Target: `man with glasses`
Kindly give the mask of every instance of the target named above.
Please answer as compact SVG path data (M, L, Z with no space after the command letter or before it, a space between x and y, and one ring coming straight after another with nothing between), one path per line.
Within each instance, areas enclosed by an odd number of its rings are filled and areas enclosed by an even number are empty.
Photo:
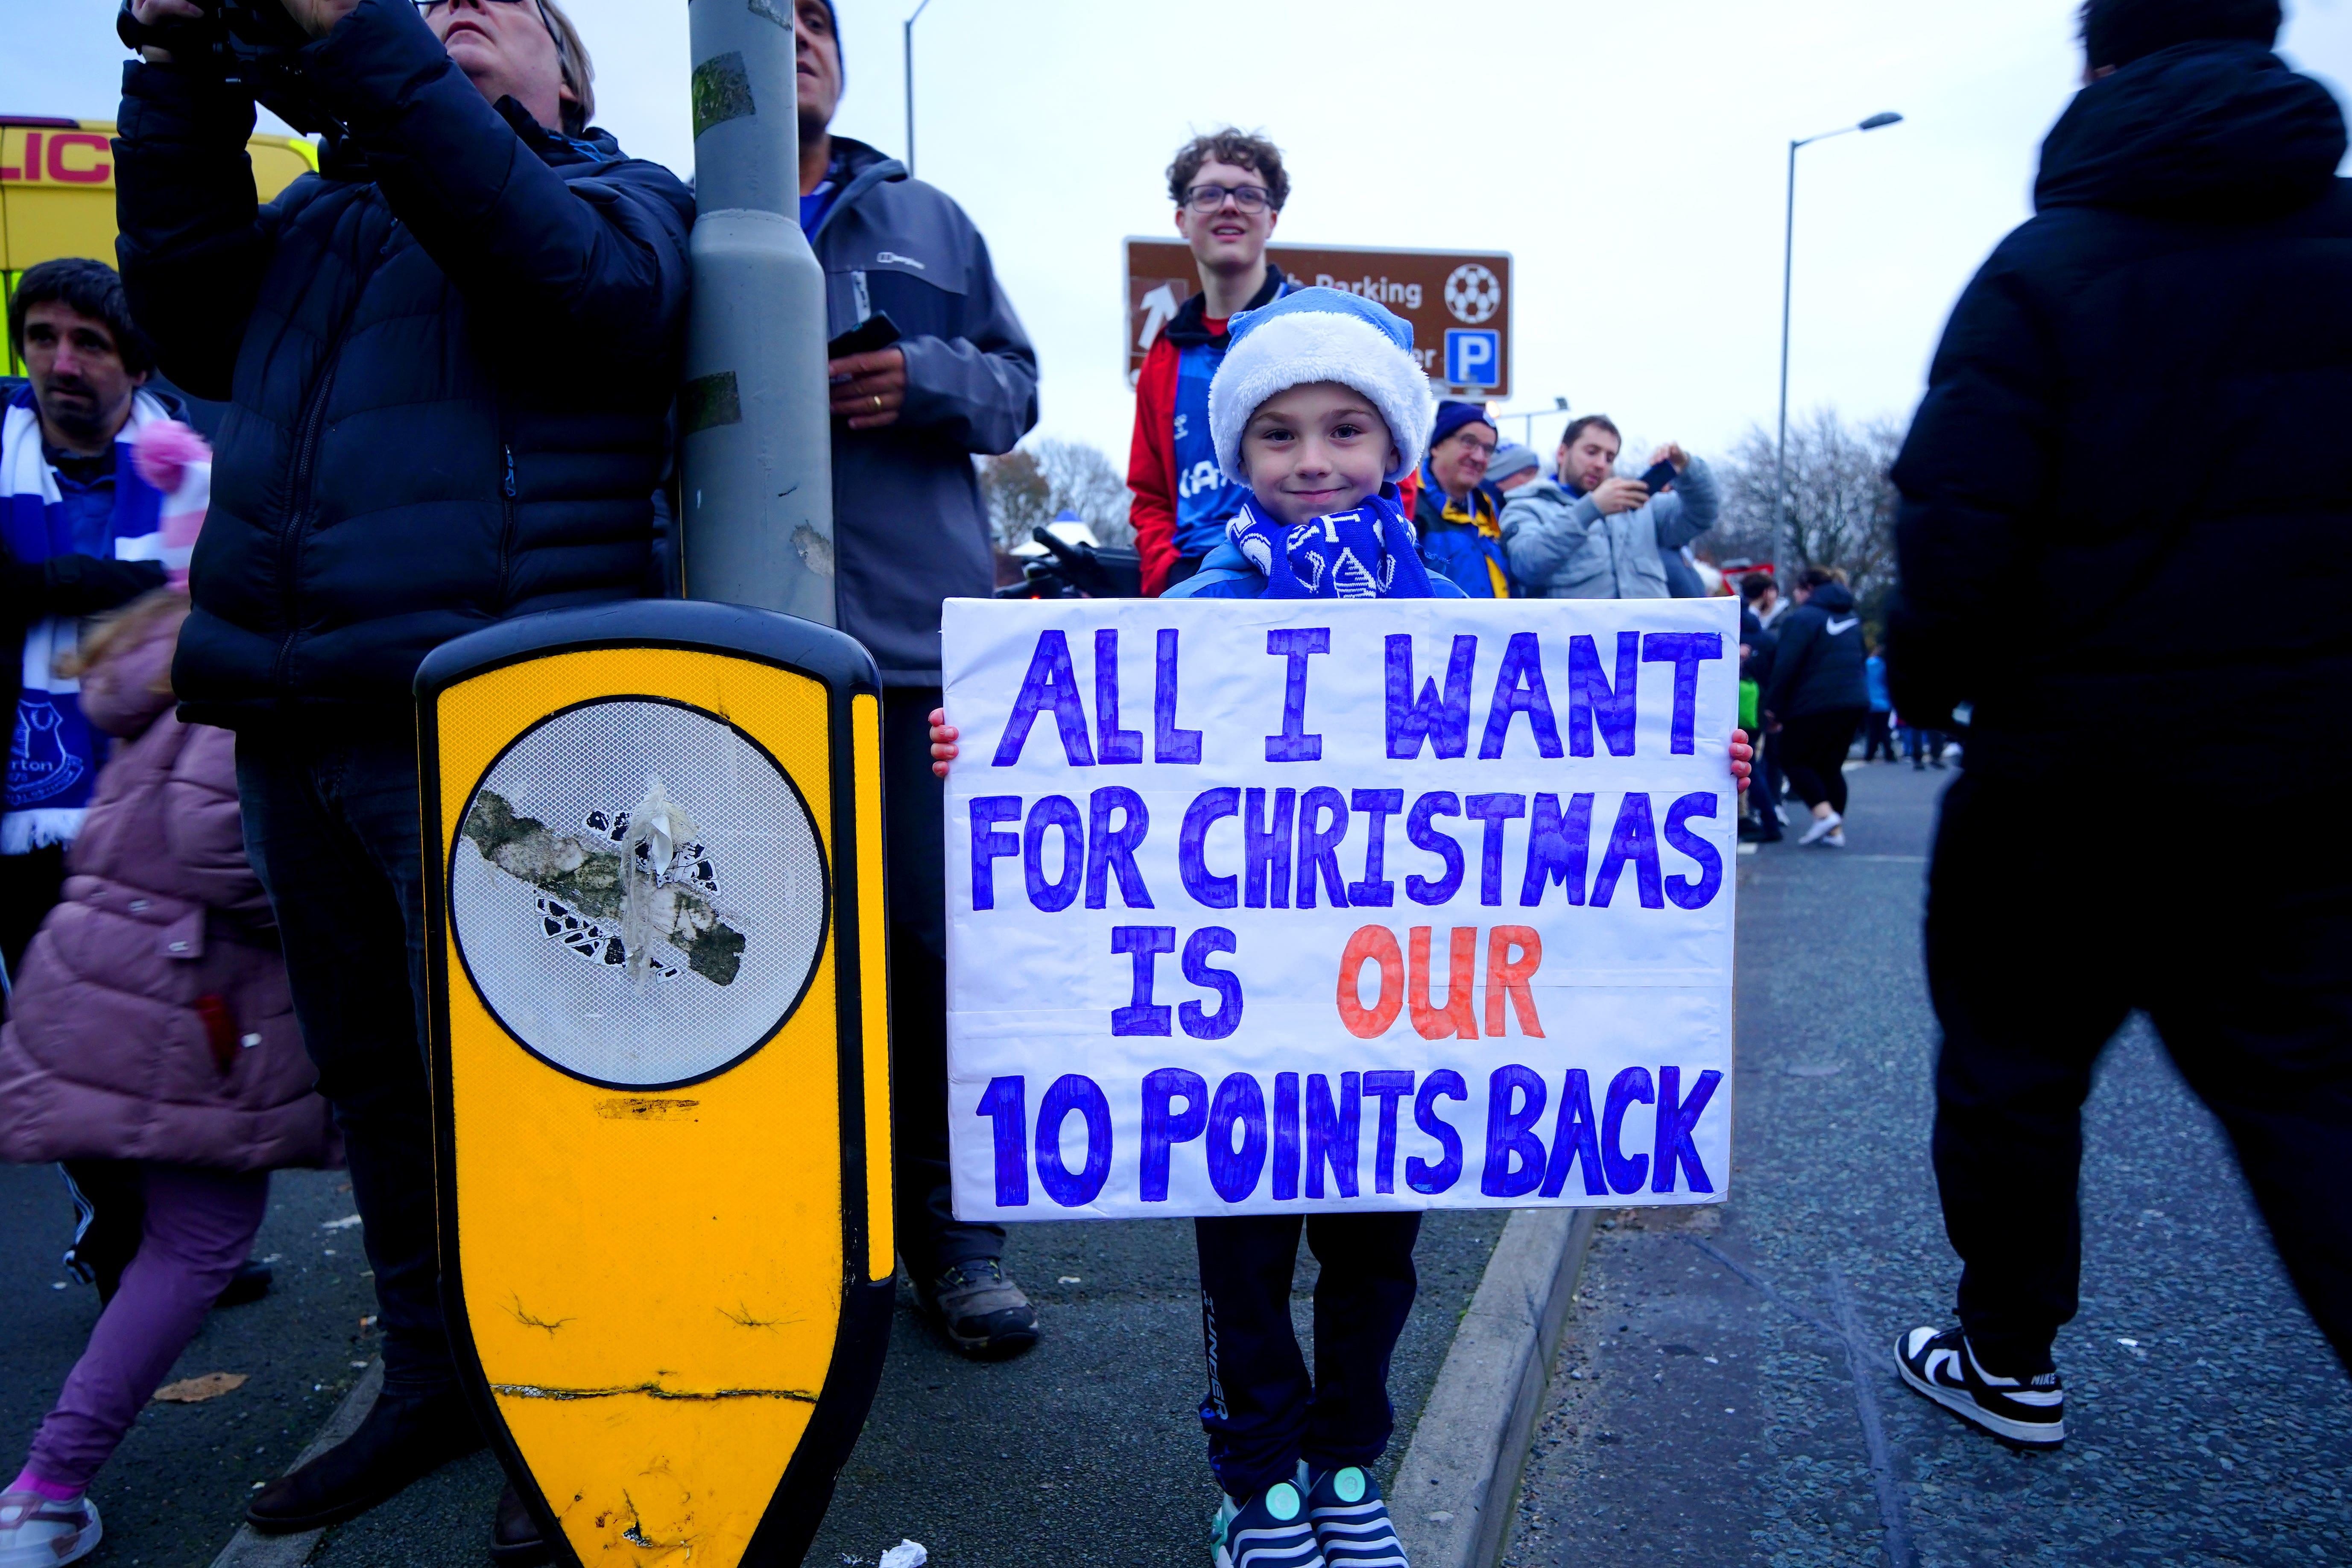
M228 403L173 679L185 718L235 729L246 838L282 933L295 1008L341 1131L381 1310L383 1391L354 1435L255 1496L248 1517L262 1531L301 1531L354 1517L483 1439L457 1386L437 1295L429 1093L420 1042L425 930L411 685L420 659L444 640L532 611L641 596L656 586L654 506L684 348L692 195L667 168L626 158L592 117L591 60L555 0L281 0L311 41L299 51L305 90L342 132L328 140L320 170L259 206L245 150L256 107L240 87L152 47L127 71L116 147L121 260L131 306L175 384ZM501 1505L495 1553L514 1562L545 1551L511 1493ZM201 14L189 0L131 0L137 20L156 26Z
M1482 405L1449 400L1438 405L1414 517L1423 560L1473 597L1521 597L1500 538L1499 516L1505 497L1486 477L1499 443L1499 433Z
M1226 524L1239 508L1246 489L1223 478L1206 412L1208 389L1228 345L1227 321L1241 310L1264 308L1293 287L1265 253L1290 190L1279 149L1264 138L1229 128L1192 141L1180 150L1167 173L1176 226L1193 253L1202 291L1187 299L1148 349L1138 384L1129 482L1133 497L1130 511L1148 597L1197 573L1203 556L1223 540Z
M985 239L956 202L870 145L830 133L845 74L831 0L795 0L802 223L827 278L828 337L880 335L884 342L830 361L837 601L841 626L873 651L884 679L884 752L897 1246L920 1303L938 1330L961 1354L992 1358L1021 1353L1039 1338L1036 1310L1002 1267L1003 1227L959 1221L952 1213L947 1114L944 784L930 770L929 714L941 703L940 615L945 597L989 595L995 582L988 521L972 457L1009 452L1037 420L1037 360L1010 300L996 281Z

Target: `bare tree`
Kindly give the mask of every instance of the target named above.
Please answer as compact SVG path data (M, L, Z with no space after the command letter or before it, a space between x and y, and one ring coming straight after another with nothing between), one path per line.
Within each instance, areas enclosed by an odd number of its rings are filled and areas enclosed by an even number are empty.
M1787 452L1787 503L1793 563L1843 569L1858 597L1867 599L1892 582L1895 569L1894 522L1897 497L1887 473L1899 449L1904 429L1892 418L1849 424L1831 409L1822 409L1790 426ZM1773 435L1753 425L1717 467L1724 489L1724 515L1708 541L1717 560L1770 560L1774 548L1776 451Z
M1001 551L1029 541L1032 529L1051 521L1055 514L1050 486L1032 452L1017 449L1010 454L980 459L981 485L996 545Z
M1076 512L1090 528L1100 543L1108 547L1131 547L1134 535L1128 517L1130 497L1122 474L1098 448L1083 442L1048 438L1003 456L981 460L981 484L998 547L1004 550L1029 542L1034 528L1049 522L1065 510Z

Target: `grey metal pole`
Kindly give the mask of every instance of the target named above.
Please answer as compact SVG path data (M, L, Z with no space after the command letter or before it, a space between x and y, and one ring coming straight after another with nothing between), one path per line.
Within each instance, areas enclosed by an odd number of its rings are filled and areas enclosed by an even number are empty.
M1793 256L1794 184L1798 152L1804 142L1793 140L1789 144L1786 225L1784 234L1784 282L1774 501L1772 556L1776 581L1786 583L1789 523L1785 473L1785 464Z
M904 78L904 108L906 125L906 166L910 178L915 174L915 100L912 42L914 26L930 0L921 0L915 11L904 21L902 35Z
M686 596L752 605L829 625L836 623L824 277L798 223L799 161L794 31L788 10L730 0L688 0L698 216L689 244L693 279L685 383L678 401L685 457L679 534Z

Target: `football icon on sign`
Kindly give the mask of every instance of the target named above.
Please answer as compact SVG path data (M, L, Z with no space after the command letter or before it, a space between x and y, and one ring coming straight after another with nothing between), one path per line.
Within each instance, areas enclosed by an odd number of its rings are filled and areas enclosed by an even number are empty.
M1469 263L1454 269L1444 286L1444 297L1449 310L1459 320L1471 325L1485 321L1496 312L1501 303L1502 287L1496 276L1483 264Z

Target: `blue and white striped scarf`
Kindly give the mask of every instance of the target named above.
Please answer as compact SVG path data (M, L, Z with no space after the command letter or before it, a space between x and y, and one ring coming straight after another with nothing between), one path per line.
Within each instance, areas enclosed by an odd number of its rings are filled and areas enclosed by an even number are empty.
M50 616L28 625L22 650L22 689L14 724L0 823L0 854L18 854L74 839L92 794L100 760L100 745L79 707L78 679L57 673L57 663L78 647L79 619ZM37 412L28 385L19 389L0 416L0 542L16 561L31 565L77 552L59 486L44 453ZM159 400L142 391L135 394L131 416L115 442L115 505L109 540L111 559L174 562L161 531L166 497L139 476L132 456L141 428L169 416ZM177 510L183 497L170 498Z
M1266 598L1428 598L1435 595L1419 555L1413 526L1385 489L1349 510L1334 512L1295 526L1281 525L1265 513L1253 491L1227 526L1231 542L1267 579Z

